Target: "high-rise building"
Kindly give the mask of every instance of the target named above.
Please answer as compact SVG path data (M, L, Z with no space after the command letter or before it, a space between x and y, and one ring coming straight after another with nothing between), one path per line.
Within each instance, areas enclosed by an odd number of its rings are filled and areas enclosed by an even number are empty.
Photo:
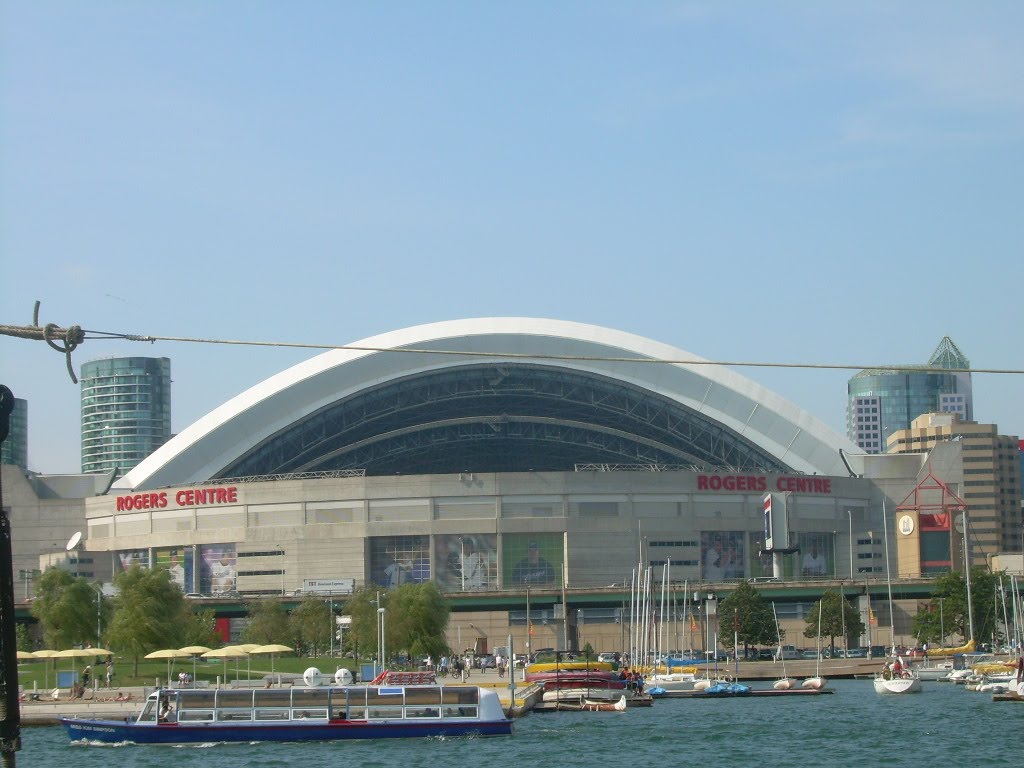
M81 439L82 473L108 472L115 469L120 476L135 466L171 437L171 397L170 360L166 358L129 357L98 360L85 363L81 370Z
M887 453L925 453L940 443L957 440L961 445L962 477L958 493L967 506L970 541L973 561L1002 552L1019 552L1023 549L1020 509L1021 487L1021 471L1018 454L1019 437L999 435L996 425L962 421L956 413L929 413L916 418L909 429L896 432L888 439Z
M28 404L26 400L14 397L13 409L9 417L9 432L7 437L0 446L0 464L7 464L19 466L23 469L27 469L28 417Z
M913 420L922 414L940 412L955 413L964 421L973 420L973 403L971 377L968 371L970 363L948 335L942 339L926 365L895 369L869 369L858 372L848 382L847 427L848 437L868 453L881 453L885 448L887 439L896 431L909 428Z

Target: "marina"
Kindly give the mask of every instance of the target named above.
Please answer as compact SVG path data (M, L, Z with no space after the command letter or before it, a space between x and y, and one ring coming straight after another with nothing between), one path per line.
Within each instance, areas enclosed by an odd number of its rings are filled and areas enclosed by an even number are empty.
M689 698L658 701L650 708L629 708L619 713L568 711L517 719L512 738L445 737L422 739L353 740L342 745L329 743L245 743L192 745L176 748L173 753L144 747L85 747L70 743L60 727L25 728L20 763L58 768L108 768L112 765L151 768L172 760L178 768L191 768L221 761L240 766L330 768L341 759L356 765L398 764L406 768L433 767L440 761L456 764L536 761L543 754L546 761L566 766L592 766L594 761L593 745L611 743L622 749L622 733L629 733L629 760L659 762L696 753L711 753L719 766L745 766L757 761L779 765L884 764L888 766L916 766L928 761L941 765L963 760L974 766L1015 765L1019 754L1018 731L1006 717L1017 717L1016 709L993 705L993 696L970 694L958 686L926 682L924 695L909 697L878 697L868 680L829 680L834 695L801 694L797 696L717 699L713 709L693 708ZM943 726L947 722L965 722L988 735L985 751ZM736 722L743 722L743 744L736 744ZM676 738L681 719L686 721L687 739ZM758 744L756 756L750 745Z

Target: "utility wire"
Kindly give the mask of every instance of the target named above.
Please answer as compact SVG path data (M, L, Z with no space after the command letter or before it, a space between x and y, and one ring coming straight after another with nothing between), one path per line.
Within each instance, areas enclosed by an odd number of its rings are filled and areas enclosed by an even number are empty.
M71 352L88 339L121 340L154 343L159 341L204 344L286 348L469 357L481 358L623 363L670 364L697 366L719 366L806 369L905 371L1022 375L1024 369L971 368L939 368L927 365L900 365L805 363L662 358L654 357L578 355L475 351L447 349L430 349L410 347L385 347L345 344L320 344L303 342L255 341L189 337L143 335L84 329L76 325L66 329L52 324L41 327L37 323L40 302L36 302L33 326L0 325L0 334L33 340L42 340L57 351L65 354L70 376L77 383L71 362Z

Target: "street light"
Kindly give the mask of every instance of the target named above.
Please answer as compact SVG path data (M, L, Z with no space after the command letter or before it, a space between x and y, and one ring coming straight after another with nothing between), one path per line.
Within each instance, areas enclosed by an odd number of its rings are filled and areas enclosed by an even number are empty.
M284 566L284 562L282 559L280 569L281 581L281 585L280 589L282 597L285 595L284 579L285 571ZM281 545L277 545L277 549L281 552L280 556L284 557L285 553L284 549Z
M465 566L466 564L464 550L464 541L463 537L459 536L458 539L460 543L460 565L461 591L465 593Z
M853 540L852 523L852 510L848 508L847 512L849 520L849 548L850 570L850 578L853 582L854 576Z
M385 610L384 606L377 609L379 624L379 657L381 661L381 670L383 673L385 666L385 630L384 632Z
M97 626L96 630L97 634L96 641L96 647L101 647L101 609L102 587L93 584L91 585L96 591L97 619Z

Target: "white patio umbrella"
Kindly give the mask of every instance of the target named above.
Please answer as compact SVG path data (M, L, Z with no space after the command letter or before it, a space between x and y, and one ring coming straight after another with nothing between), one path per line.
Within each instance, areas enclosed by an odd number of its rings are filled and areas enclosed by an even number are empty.
M209 651L200 655L203 658L219 658L223 660L224 664L224 679L227 680L227 659L232 658L239 659L237 658L248 657L248 653L236 647L231 646L227 646L222 648Z
M192 656L193 664L193 673L192 680L196 681L196 661L197 657L204 653L209 652L211 649L205 646L199 645L194 645L181 648L179 650Z
M254 655L261 654L270 654L271 658L271 665L272 669L271 673L272 677L274 673L274 659L277 653L284 653L291 652L295 649L282 644L267 644L269 645L256 646L250 650L250 654Z
M167 659L167 686L171 687L171 668L172 660L178 658L188 658L190 654L177 649L161 649L148 654L143 658L150 659Z

